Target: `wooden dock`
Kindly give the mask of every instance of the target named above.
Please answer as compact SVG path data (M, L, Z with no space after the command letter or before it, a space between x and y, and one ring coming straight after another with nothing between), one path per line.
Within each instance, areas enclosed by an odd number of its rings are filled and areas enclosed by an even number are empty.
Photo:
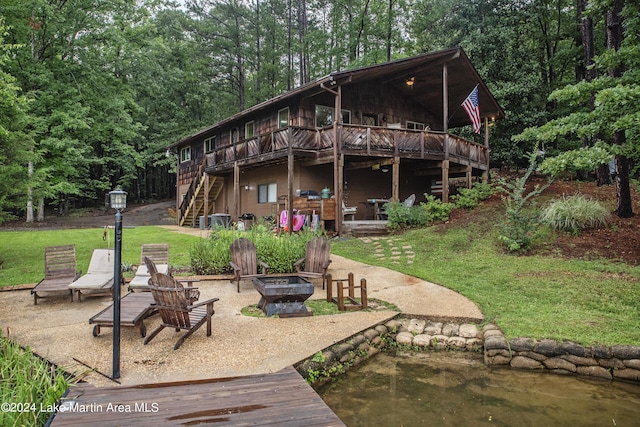
M299 426L346 426L306 382L294 368L290 366L276 373L219 379L214 379L120 387L99 388L86 384L72 386L63 401L64 407L49 421L51 427L76 426L112 426L123 425L132 426L231 425L235 426L256 425Z

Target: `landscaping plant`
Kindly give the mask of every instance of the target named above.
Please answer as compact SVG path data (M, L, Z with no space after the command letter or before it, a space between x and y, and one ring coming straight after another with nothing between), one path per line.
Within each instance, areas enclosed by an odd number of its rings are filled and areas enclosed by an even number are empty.
M0 401L4 405L0 414L0 426L39 426L44 425L51 414L53 407L66 390L70 383L61 369L53 366L36 356L28 349L23 349L11 340L0 335Z
M530 190L526 186L528 179L536 169L537 165L538 150L536 149L529 156L529 167L523 176L513 180L500 179L498 186L504 193L502 198L505 209L505 218L499 225L500 233L498 237L499 241L506 247L509 252L524 252L530 249L539 234L541 224L539 211L536 207L534 198L538 196L551 184L553 180L548 180L545 185L537 186Z
M600 227L606 225L610 216L609 212L600 202L588 198L583 195L577 194L572 196L564 197L551 203L543 210L541 218L542 222L557 230L566 231L576 234L585 229Z
M269 265L269 273L289 273L294 271L293 264L298 260L305 257L306 243L321 233L313 232L304 229L297 233L290 234L286 233L276 233L268 227L258 224L253 226L250 230L244 231L221 229L214 229L208 239L201 239L193 244L190 253L192 270L197 274L223 274L231 272L229 246L237 239L243 237L248 239L256 245L257 257Z

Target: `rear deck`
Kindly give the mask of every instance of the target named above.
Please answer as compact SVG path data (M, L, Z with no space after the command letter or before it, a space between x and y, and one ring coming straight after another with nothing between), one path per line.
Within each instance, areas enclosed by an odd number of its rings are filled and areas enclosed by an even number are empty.
M248 425L309 426L345 426L293 367L289 366L281 371L270 374L239 377L121 387L97 388L88 384L82 384L71 387L65 399L65 409L58 412L50 423L52 427L73 426L111 426L116 425L139 426L213 425L217 426L226 425L240 426Z

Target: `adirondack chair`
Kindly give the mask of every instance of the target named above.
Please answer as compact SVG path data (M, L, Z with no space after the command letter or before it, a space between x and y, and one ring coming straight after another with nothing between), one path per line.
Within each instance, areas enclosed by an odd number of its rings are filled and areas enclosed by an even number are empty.
M200 292L197 287L189 286L185 287L181 282L170 276L156 271L152 272L155 266L151 260L147 257L144 258L151 273L151 277L149 280L149 285L160 287L175 287L178 289L183 289L190 304L196 303L200 296Z
M308 242L306 246L305 257L297 261L294 265L299 276L312 278L321 276L323 289L325 289L325 285L328 267L331 262L330 257L331 247L329 242L325 239L317 237Z
M214 313L214 302L218 301L218 298L214 298L194 304L191 304L184 291L176 286L168 287L160 287L149 284L149 288L154 298L159 313L161 317L161 323L150 335L145 338L144 343L146 345L165 328L170 328L174 329L178 332L186 329L186 333L175 343L174 350L177 350L187 338L193 334L197 329L205 323L207 324L207 336L211 336L211 318ZM159 272L158 277L166 276L167 280L172 279L170 276L163 275Z
M257 258L256 252L256 248L253 242L245 238L239 238L230 245L230 253L231 259L230 264L234 271L234 279L237 284L237 292L240 293L240 280L242 279L255 277L261 275L266 275L269 267L267 264ZM258 263L262 268L262 273L258 274Z
M44 265L45 277L30 291L34 298L34 305L37 305L38 298L43 298L42 293L69 293L72 302L73 300L73 292L68 286L80 277L81 271L76 270L76 258L75 245L66 245L62 246L54 246L46 247L44 251Z
M133 279L129 282L129 291L146 291L150 277L151 277L148 266L145 262L145 258L149 258L153 262L157 272L165 274L169 274L169 244L143 244L141 252L141 261Z
M76 292L78 302L82 301L82 295L89 296L112 295L114 280L114 250L110 249L94 249L92 255L87 273L68 286L71 290ZM121 276L120 282L122 285L123 281Z

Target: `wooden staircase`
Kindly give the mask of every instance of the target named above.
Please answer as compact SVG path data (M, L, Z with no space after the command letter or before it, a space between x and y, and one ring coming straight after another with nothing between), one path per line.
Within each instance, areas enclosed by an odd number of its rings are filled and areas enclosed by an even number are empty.
M204 171L204 165L201 165L188 190L179 208L179 225L191 227L195 228L199 226L199 217L211 214L216 200L221 193L224 185L223 178L209 175Z

